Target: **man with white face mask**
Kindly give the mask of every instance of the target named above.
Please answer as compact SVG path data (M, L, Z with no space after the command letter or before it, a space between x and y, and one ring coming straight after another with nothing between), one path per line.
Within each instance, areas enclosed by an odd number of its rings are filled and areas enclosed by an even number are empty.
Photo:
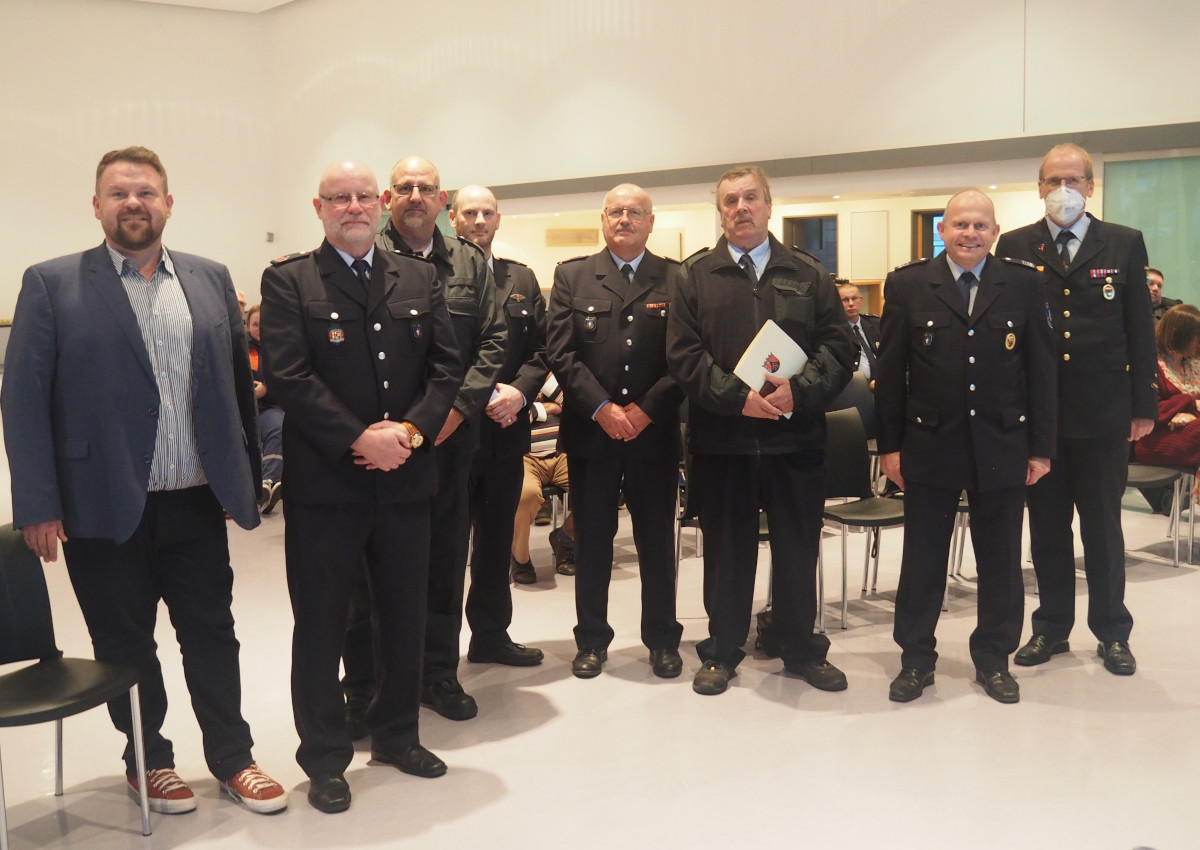
M1000 236L996 254L1032 261L1043 271L1059 369L1060 425L1056 459L1050 473L1028 489L1031 547L1041 600L1032 617L1032 638L1013 658L1019 666L1039 665L1066 651L1075 611L1073 511L1078 509L1088 588L1088 626L1099 640L1098 653L1106 669L1117 675L1132 675L1137 667L1128 644L1133 619L1124 603L1125 568L1120 509L1127 478L1129 443L1151 432L1157 412L1157 361L1149 294L1146 283L1147 252L1141 232L1084 214L1085 201L1094 193L1093 169L1089 154L1074 143L1055 146L1043 159L1039 173L1039 196L1046 201L1045 219Z

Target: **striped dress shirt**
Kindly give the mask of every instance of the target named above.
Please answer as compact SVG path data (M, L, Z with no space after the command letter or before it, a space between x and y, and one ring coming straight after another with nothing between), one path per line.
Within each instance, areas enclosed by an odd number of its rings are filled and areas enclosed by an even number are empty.
M158 388L160 400L155 446L149 481L149 491L175 490L206 484L207 480L199 460L194 433L191 370L193 328L191 313L168 253L164 246L161 258L148 282L135 264L106 243L115 269L120 278L137 320Z

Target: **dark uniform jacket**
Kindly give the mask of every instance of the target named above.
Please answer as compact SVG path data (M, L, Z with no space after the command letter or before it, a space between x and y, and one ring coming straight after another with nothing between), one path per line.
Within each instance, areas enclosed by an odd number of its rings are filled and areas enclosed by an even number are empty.
M887 276L875 397L880 454L901 451L901 471L906 481L947 489L990 490L1021 485L1025 480L1029 457L1055 457L1057 414L1054 356L1041 275L1027 262L988 257L976 291L974 311L969 317L944 252L933 260L920 260L900 267Z
M1057 355L1060 393L1060 438L1128 438L1132 418L1155 419L1157 406L1157 356L1146 276L1147 253L1141 232L1093 218L1069 270L1065 270L1045 220L1000 235L995 255L1028 260L1043 271Z
M760 281L753 286L742 268L732 260L725 237L714 247L688 257L669 325L668 354L671 371L689 399L689 445L693 453L741 454L784 453L825 449L825 405L851 380L858 352L831 275L814 259L798 249L789 249L770 235L771 254ZM768 420L741 416L750 388L732 373L740 358L766 320L772 319L803 348L809 359L801 372L790 379L794 405L793 417Z
M596 254L565 261L556 267L550 302L547 335L547 358L566 396L560 426L559 449L571 455L598 457L608 454L639 456L668 452L678 458L680 390L668 373L665 352L667 323L680 264L646 251L632 282L628 285L607 248ZM624 442L611 439L591 417L605 399L624 406L636 402L653 421L634 441Z
M495 382L512 385L524 395L527 403L512 425L502 428L485 415L480 431L479 455L486 458L523 455L529 451L531 422L528 411L545 381L548 373L545 352L546 305L537 280L532 270L517 261L493 258L496 301L507 328L507 339L504 361Z
M407 501L430 496L437 486L431 443L444 422L462 377L453 328L434 266L426 262L375 250L368 292L327 240L315 251L279 259L264 271L262 283L262 341L269 354L266 382L285 411L283 438L288 467L286 499L301 504ZM428 439L399 469L385 472L354 465L350 446L370 424L386 419L411 421Z
M459 429L473 441L478 430L477 421L489 400L505 355L506 328L497 308L495 290L483 251L470 241L454 236L448 239L435 228L432 249L428 259L435 267L444 292L446 305L453 323L465 374L453 405L464 417L465 421ZM412 255L413 251L403 240L389 219L377 239L377 247L387 251ZM422 432L435 438L441 427L440 423L432 432Z
M1152 305L1152 313L1155 323L1160 320L1167 310L1174 306L1184 303L1180 300L1160 296L1160 303L1157 305Z

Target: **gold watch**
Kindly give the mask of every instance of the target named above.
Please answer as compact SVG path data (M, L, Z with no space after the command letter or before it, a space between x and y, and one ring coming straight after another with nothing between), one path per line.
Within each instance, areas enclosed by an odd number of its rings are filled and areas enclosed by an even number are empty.
M419 429L411 421L405 420L400 423L408 432L410 443L410 448L415 449L419 449L423 444L425 438Z

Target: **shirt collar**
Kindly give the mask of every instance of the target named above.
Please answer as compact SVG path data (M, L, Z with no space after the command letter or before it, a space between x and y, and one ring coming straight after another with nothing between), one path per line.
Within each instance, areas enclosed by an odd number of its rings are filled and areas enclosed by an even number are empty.
M627 261L622 259L617 256L609 249L610 256L619 271L627 262L633 269L635 274L646 253L644 249L639 255L632 260Z
M946 259L956 282L957 282L964 272L969 271L973 273L977 281L981 280L982 271L987 261L987 257L974 267L969 269L963 267L954 262L947 252Z
M108 251L115 270L118 276L122 276L126 261L137 268L133 260L114 248L105 240L105 246ZM162 246L159 264L156 265L156 271L160 265L166 273L173 277L175 276L173 265L165 246Z
M1051 234L1052 238L1056 241L1060 232L1065 229L1071 232L1081 244L1089 228L1091 219L1085 212L1070 228L1062 228L1047 215L1045 219Z
M333 246L338 254L348 266L352 267L356 259L336 246ZM370 248L363 258L367 263L369 267L373 266L373 256L376 248L373 243Z
M755 267L756 275L760 277L770 257L771 248L770 243L770 236L764 242L748 251L744 251L730 243L726 243L734 263L740 263L741 256L748 254Z

